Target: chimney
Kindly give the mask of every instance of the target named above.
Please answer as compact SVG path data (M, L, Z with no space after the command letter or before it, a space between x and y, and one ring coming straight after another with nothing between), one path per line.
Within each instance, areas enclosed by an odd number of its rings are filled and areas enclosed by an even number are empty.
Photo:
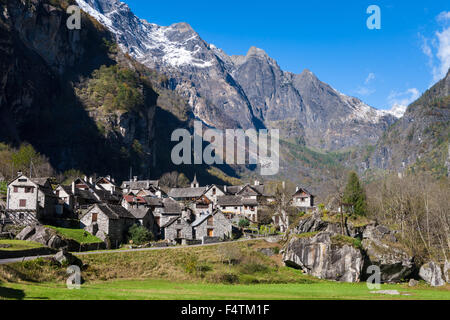
M254 184L255 186L259 186L260 185L260 181L256 180L255 180Z
M93 184L93 177L91 177L93 176L89 177L89 183L92 184Z
M87 182L88 182L88 179L86 175L84 177L84 181Z
M224 192L227 193L227 186L225 184L224 188Z
M300 189L301 188L297 186L296 188L296 192L298 192Z
M108 175L105 177L109 180L111 180L111 176L109 175Z
M23 175L24 174L20 171L18 171L17 174L19 177Z
M284 182L283 180L282 185L283 191L285 188L285 180Z
M72 194L75 195L75 181L72 181L71 190L72 188Z
M134 182L136 182L138 178L137 176L134 176L133 179Z
M111 180L112 183L115 183L115 179L113 177Z

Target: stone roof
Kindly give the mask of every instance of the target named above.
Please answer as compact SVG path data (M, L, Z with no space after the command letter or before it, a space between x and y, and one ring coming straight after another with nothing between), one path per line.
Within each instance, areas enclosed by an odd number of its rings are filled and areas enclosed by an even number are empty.
M177 202L171 199L165 199L164 198L163 203L164 214L180 214L182 213L182 209L181 205Z
M101 204L96 204L103 213L111 219L115 219L116 220L122 218L135 219L135 218L128 210L123 207L119 205Z
M243 206L242 197L233 195L228 195L226 196L221 196L217 197L217 205L222 206Z
M212 213L207 213L209 214L203 214L198 217L197 218L192 224L192 227L196 227L203 223L206 219L213 215Z
M151 209L147 208L132 208L128 210L136 219L141 219L145 218L148 214L151 214Z
M176 216L178 217L174 217L170 218L168 222L167 222L162 226L160 227L162 228L166 228L168 227L176 221L182 217L180 216Z
M159 185L159 180L141 180L137 181L131 180L133 181L124 181L121 186L123 188L131 189L133 190L148 189L151 187L156 187L156 189Z
M197 188L173 188L169 191L168 196L174 198L197 198L203 195L206 191L206 187L199 187Z
M156 198L149 196L145 196L143 197L147 204L147 205L152 206L163 206L163 202L162 199L158 198Z
M242 198L242 204L245 205L255 206L258 205L258 201L256 199L252 199Z
M315 196L306 189L301 187L302 188L300 188L294 193L293 197L298 196L299 196L303 193L305 193L310 196Z
M88 190L76 189L75 190L75 196L76 196L83 199L88 200L94 201L97 202L98 200L93 193Z

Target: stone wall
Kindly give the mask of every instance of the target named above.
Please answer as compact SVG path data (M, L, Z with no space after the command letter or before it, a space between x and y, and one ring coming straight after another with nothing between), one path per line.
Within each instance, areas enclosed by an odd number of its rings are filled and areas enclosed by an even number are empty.
M218 212L213 216L213 221L212 226L208 225L208 218L195 228L195 233L196 239L201 239L209 236L208 232L209 228L213 230L213 237L218 237L222 239L231 238L232 234L232 225L231 221L226 218L222 213Z
M192 228L190 224L185 219L181 218L177 221L180 221L180 224L176 221L174 222L169 226L165 228L164 229L164 239L167 240L173 240L178 239L177 234L177 230L181 230L181 238L186 239L192 239Z

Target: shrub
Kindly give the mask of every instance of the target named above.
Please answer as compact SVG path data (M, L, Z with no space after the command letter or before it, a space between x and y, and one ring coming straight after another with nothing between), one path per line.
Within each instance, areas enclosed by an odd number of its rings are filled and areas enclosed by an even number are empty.
M223 262L227 262L230 265L239 263L242 259L243 258L243 254L239 247L238 247L234 245L225 245L223 246L219 246L218 249L218 253L221 258Z
M140 244L151 241L155 238L154 237L151 231L150 231L146 228L142 226L138 225L134 224L136 225L131 226L129 230L128 231L128 235L129 235L128 239L133 241L133 243L138 244Z
M238 224L240 226L238 227L245 228L250 226L250 221L247 219L241 219Z

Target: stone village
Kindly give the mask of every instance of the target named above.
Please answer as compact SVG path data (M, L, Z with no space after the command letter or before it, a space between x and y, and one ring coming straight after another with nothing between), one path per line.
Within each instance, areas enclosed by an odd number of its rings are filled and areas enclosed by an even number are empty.
M114 248L126 243L128 229L135 224L144 227L152 233L155 239L172 244L198 244L216 242L233 239L241 230L238 222L245 220L258 226L260 210L275 201L274 194L268 192L266 186L257 181L253 183L236 186L216 185L199 186L196 175L189 188L170 188L167 193L160 188L158 180L140 180L136 177L119 185L109 176L95 178L86 176L74 179L70 185L62 185L52 186L49 178L30 178L19 172L16 178L8 182L6 204L6 208L1 212L0 223L8 223L23 226L29 226L42 224L66 227L69 221L71 228L81 228L105 242ZM313 195L303 188L298 188L290 201L292 206L301 208L305 212L315 209ZM286 231L287 221L274 215L273 224L277 225L280 231Z

